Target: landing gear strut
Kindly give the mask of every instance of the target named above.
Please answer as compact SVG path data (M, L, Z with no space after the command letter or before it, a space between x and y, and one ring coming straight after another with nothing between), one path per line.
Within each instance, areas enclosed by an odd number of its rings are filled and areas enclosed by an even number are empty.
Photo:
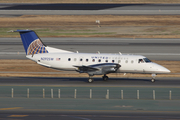
M151 82L154 83L155 81L156 74L152 74L152 77Z
M93 80L92 76L89 76L88 82L90 83L94 82L94 78Z
M108 79L108 75L107 77L105 73L104 76L101 78L105 81L109 80Z

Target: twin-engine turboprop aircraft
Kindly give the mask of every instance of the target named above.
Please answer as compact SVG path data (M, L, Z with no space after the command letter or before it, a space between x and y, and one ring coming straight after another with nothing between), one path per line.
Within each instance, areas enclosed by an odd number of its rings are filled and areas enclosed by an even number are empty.
M55 69L62 70L76 71L80 73L87 73L89 76L88 82L90 83L94 82L93 75L103 75L103 77L102 77L104 81L108 80L108 78L107 74L112 73L147 73L152 74L152 78L151 81L155 83L155 78L156 74L161 74L170 73L170 71L164 67L155 63L151 62L148 58L145 57L140 55L133 55L111 54L107 54L81 53L77 53L60 49L58 49L46 46L37 35L34 31L30 30L17 30L12 32L19 32L23 43L26 54L26 57L36 62L40 65L51 68Z

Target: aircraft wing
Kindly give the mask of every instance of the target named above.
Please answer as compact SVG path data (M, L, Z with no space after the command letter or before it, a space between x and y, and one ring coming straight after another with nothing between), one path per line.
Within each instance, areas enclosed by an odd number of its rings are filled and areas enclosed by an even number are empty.
M98 69L93 67L87 66L73 66L76 67L78 72L82 73L86 73L92 71L96 71L100 69Z
M119 69L120 65L115 63L104 63L100 64L96 64L87 66L73 66L77 68L77 72L84 73L86 73L94 75L99 75L103 74L114 73L115 72Z

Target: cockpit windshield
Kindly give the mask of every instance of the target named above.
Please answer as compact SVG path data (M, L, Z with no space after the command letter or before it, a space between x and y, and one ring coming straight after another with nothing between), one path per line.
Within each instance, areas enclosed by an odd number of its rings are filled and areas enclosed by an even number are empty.
M143 59L146 63L151 62L148 58L143 58Z
M142 58L144 59L139 59L138 63L147 63L152 62L147 58Z

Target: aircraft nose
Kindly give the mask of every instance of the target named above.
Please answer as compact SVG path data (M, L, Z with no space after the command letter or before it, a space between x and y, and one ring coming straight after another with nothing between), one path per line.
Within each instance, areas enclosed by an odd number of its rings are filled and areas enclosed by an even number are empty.
M170 73L171 71L166 68L163 70L165 73Z
M155 69L157 70L154 70L158 73L163 73L161 74L165 73L169 73L172 72L168 69L162 66L155 63L153 64Z
M161 67L160 71L161 69L161 72L165 73L169 73L172 72L168 69L164 67Z

